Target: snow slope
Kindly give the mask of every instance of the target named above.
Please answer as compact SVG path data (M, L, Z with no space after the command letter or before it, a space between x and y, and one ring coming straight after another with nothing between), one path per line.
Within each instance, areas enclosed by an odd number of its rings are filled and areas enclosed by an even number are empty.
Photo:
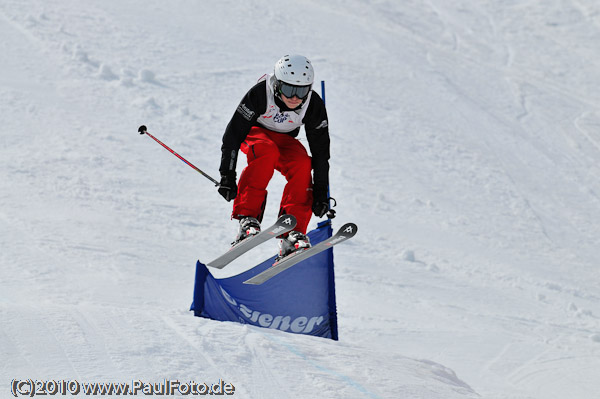
M264 1L144 1L2 0L0 10L0 397L9 397L12 378L76 379L82 382L160 381L170 379L233 383L239 398L396 398L593 399L600 393L600 141L600 6L592 0L506 1L305 1L283 4ZM207 261L221 252L235 233L235 222L229 220L230 205L217 195L211 184L146 137L135 133L140 123L203 170L217 176L221 135L241 96L283 53L305 53L314 63L318 80L325 79L332 137L331 189L338 202L338 223L352 220L361 227L357 238L335 250L340 342L194 318L190 312L195 260ZM284 179L275 177L266 216L274 218Z

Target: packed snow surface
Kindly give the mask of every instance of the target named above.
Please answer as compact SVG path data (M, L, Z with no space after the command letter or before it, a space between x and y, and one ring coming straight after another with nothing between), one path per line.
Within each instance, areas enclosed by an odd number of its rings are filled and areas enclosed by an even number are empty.
M11 397L12 379L66 380L112 382L175 380L232 384L238 398L393 398L598 399L600 377L600 3L593 0L504 1L386 0L313 1L1 0L0 15L0 398ZM211 183L136 130L140 124L200 168L217 177L222 133L243 94L286 53L301 53L313 61L317 81L325 80L332 143L331 190L338 203L334 227L351 220L360 226L356 238L335 248L339 342L193 317L190 312L196 259L207 262L224 251L237 230L229 207ZM278 175L272 182L265 220L274 220L284 180ZM247 267L276 251L274 241L249 257Z

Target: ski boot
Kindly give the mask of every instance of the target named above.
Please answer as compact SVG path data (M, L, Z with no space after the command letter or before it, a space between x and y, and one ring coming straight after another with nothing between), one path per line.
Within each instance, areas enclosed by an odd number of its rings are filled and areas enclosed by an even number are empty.
M256 218L252 217L241 217L240 219L239 230L237 236L235 240L232 244L232 247L249 237L256 235L260 233L260 222Z
M292 231L279 242L279 255L276 260L278 261L290 255L295 252L306 249L311 247L310 240L306 235L301 233L297 231Z

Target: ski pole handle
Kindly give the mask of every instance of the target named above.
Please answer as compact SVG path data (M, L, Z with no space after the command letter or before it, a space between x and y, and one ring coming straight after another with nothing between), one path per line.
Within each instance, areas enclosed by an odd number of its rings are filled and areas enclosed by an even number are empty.
M142 135L146 134L166 149L185 163L192 168L198 172L212 182L218 187L220 183L209 175L204 172L178 154L169 147L152 135L147 131L147 127L145 125L141 125L137 131Z

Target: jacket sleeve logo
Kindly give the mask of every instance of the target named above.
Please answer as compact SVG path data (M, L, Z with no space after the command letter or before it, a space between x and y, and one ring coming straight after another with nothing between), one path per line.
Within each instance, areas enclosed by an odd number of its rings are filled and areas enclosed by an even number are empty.
M316 129L320 129L323 128L328 127L328 122L326 119L324 120L320 123L321 124L317 126Z
M237 112L241 114L245 119L249 121L254 117L255 113L255 112L248 108L244 103L240 103L237 109Z

